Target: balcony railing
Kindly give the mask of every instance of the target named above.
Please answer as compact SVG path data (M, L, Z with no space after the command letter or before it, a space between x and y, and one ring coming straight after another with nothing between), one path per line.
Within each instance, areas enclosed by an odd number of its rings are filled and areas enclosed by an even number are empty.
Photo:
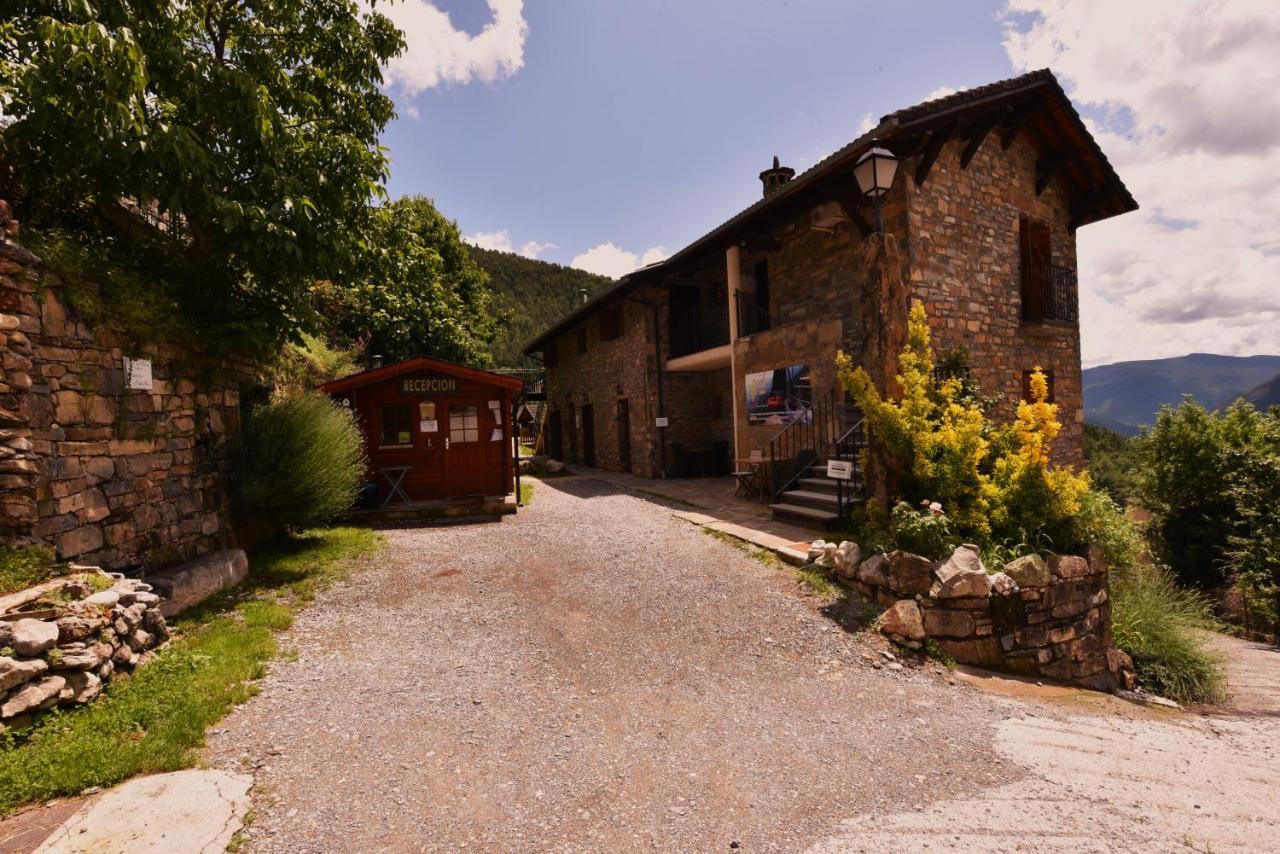
M724 307L719 310L705 308L701 310L671 316L669 351L669 358L675 358L729 344L728 312Z
M736 295L738 318L738 337L745 337L765 331L777 325L773 317L751 297L739 291Z
M1022 318L1025 323L1041 323L1047 321L1078 323L1078 291L1077 272L1072 269L1046 264L1024 268L1022 279Z

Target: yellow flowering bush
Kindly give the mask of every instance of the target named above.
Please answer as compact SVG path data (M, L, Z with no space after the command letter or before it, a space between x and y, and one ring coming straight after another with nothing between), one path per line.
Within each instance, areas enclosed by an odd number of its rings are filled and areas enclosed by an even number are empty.
M848 354L837 354L839 380L865 413L871 432L898 465L902 497L914 505L921 497L939 502L961 535L985 543L1013 541L1064 549L1073 546L1075 518L1081 510L1081 498L1090 486L1086 475L1050 463L1050 449L1061 428L1055 404L1048 403L1047 378L1037 367L1031 378L1032 401L1020 403L1014 423L1002 426L992 423L972 395L963 396L959 379L936 379L926 312L921 302L915 301L910 312L906 345L899 357L896 380L903 393L897 401L882 396L864 369L854 366Z

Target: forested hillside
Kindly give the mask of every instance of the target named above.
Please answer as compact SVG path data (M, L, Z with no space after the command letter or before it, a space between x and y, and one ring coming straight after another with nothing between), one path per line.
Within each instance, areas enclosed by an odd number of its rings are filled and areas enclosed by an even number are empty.
M489 274L496 309L509 315L504 330L491 346L494 366L510 367L538 364L520 353L523 346L581 302L583 289L592 297L611 284L611 279L576 269L508 253L467 246L477 263Z

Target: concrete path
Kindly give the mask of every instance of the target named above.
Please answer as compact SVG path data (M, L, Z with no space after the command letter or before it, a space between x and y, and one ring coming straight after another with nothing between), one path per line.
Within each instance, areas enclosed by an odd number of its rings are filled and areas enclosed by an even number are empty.
M1210 645L1222 654L1226 664L1231 695L1225 705L1226 709L1232 712L1280 717L1280 648L1259 642L1249 641L1221 634L1213 634Z
M249 807L249 791L253 780L247 775L214 770L194 769L135 778L89 799L36 850L38 854L214 854L224 851L242 824Z

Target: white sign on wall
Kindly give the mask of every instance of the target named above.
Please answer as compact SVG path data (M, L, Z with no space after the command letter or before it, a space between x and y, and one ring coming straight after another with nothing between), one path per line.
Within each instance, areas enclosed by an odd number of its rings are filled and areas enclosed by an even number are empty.
M664 428L669 426L669 418L664 416L662 417L656 417L655 422L656 427L660 428Z
M130 390L152 390L153 386L152 369L152 361L145 359L132 359L125 356L123 365L126 377L126 388Z
M852 469L853 465L852 461L846 460L828 460L827 467L828 476L834 479L849 480L852 478Z

